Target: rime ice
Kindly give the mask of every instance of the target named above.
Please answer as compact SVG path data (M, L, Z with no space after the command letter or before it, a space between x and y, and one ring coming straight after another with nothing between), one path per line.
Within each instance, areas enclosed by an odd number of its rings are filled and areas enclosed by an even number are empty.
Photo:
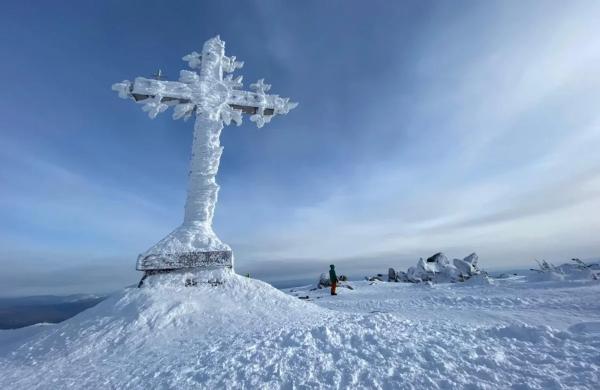
M168 270L197 267L233 267L233 258L231 248L217 237L212 228L212 223L219 187L215 180L223 148L220 144L220 134L224 124L229 125L232 121L240 126L243 113L251 114L250 119L260 128L278 114L286 114L297 105L288 99L266 93L271 87L261 79L250 86L255 92L240 90L242 86L242 76L224 75L242 67L244 63L225 55L224 42L217 36L205 42L202 53L193 52L183 57L192 70L181 70L178 82L138 77L132 82L126 80L111 86L123 99L131 99L143 105L142 109L152 119L172 105L174 119L195 117L194 132L187 197L183 224L137 258L137 269L145 271Z

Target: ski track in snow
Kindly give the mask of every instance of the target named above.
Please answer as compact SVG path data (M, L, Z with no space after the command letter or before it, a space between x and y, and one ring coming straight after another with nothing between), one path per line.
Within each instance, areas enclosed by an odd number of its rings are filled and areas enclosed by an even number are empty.
M592 389L600 382L600 283L583 281L530 283L519 277L494 281L494 285L444 284L431 286L422 284L350 282L354 290L340 288L338 297L330 297L327 290L311 291L309 287L286 289L287 295L264 283L235 275L227 278L224 285L189 288L161 286L155 288L129 289L62 323L0 332L0 389L118 388L237 389L391 388L540 389ZM295 296L307 296L311 301L300 300Z

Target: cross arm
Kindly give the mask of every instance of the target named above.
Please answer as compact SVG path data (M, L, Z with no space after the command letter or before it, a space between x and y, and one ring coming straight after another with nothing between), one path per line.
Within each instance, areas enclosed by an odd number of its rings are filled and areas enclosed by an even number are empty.
M130 98L135 101L144 105L142 109L153 119L160 113L164 111L170 106L176 106L176 117L187 117L193 108L193 104L191 104L192 95L192 91L188 84L182 82L151 79L141 77L137 77L133 83L127 80L113 85L112 89L118 92L120 97L126 99Z
M161 97L161 102L169 102L176 101L176 103L187 103L191 102L192 92L189 85L181 82L150 79L142 77L137 77L133 83L126 81L119 83L113 85L113 89L119 92L120 97L125 98L131 98L137 102L145 100L149 98Z
M127 80L113 85L112 89L118 92L121 98L134 100L135 102L143 104L143 110L147 112L152 119L160 113L164 111L170 106L174 106L174 119L182 118L187 119L194 111L198 102L197 89L193 88L197 80L197 75L193 72L181 71L180 81L172 81L160 80L138 77L132 82ZM270 86L264 84L261 79L257 84L251 85L257 92L234 89L241 84L241 77L237 80L225 80L228 90L225 101L222 101L231 109L222 111L221 116L225 123L229 124L232 119L241 124L241 113L250 114L250 120L256 123L259 128L269 122L274 115L281 114L286 114L298 104L290 102L288 98L283 98L277 95L266 94Z
M233 90L230 95L227 103L234 109L240 110L245 113L251 115L250 119L257 123L258 127L262 127L266 123L270 121L271 117L277 114L287 114L292 109L296 107L298 103L289 102L289 98L283 98L277 95L270 95L263 92L253 92L241 90Z
M134 82L130 84L127 97L131 98L137 102L150 98L161 96L161 102L165 102L178 101L178 103L187 103L191 101L192 95L192 91L188 84L175 81L170 81L150 79L142 77L137 77ZM265 115L273 115L278 107L282 107L285 103L285 99L281 98L277 95L267 95L248 91L238 90L233 90L228 100L229 105L237 109L241 109L244 113L255 114L258 108L264 107Z

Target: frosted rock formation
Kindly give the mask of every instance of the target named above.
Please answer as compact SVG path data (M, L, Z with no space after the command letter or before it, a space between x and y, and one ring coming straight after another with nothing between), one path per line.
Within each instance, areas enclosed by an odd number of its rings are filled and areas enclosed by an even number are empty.
M456 268L459 274L469 277L475 274L479 274L478 263L478 257L476 253L472 253L472 254L468 256L463 259L454 259L453 264Z
M417 265L408 269L407 274L409 280L415 282L436 281L445 282L456 276L456 270L454 266L450 264L446 256L441 252L432 256L426 260L422 258L418 261Z
M389 268L388 271L388 282L397 282L398 280L398 275L394 268Z
M478 266L478 257L475 252L463 259L454 259L452 264L442 252L433 255L426 260L420 259L416 266L410 267L406 274L408 281L413 282L424 282L428 281L437 282L447 282L464 281L476 275L482 274Z
M319 280L317 284L317 288L331 287L331 282L328 274L326 273L321 273L319 277Z
M393 268L389 268L388 271L388 282L408 282L408 279L406 273L402 271L397 271Z
M552 281L575 280L600 280L600 267L597 263L587 264L579 259L575 258L570 260L574 263L566 263L556 266L551 263L544 260L538 261L539 269L532 269L533 273L527 276L529 281Z
M259 128L270 121L276 114L286 114L298 104L276 95L266 95L270 88L262 79L250 86L255 92L240 90L242 86L242 76L223 75L242 67L244 63L225 55L225 43L217 36L205 42L202 53L193 52L183 57L192 70L182 70L178 81L169 81L139 77L132 82L126 80L111 87L123 98L131 99L143 105L142 109L152 119L172 105L174 119L195 117L194 135L187 196L183 223L171 233L138 257L137 269L146 271L157 270L168 270L195 267L233 267L233 258L231 248L217 237L212 228L212 223L219 187L215 180L223 150L219 138L224 125L229 125L232 121L240 126L243 113L251 114L250 120L256 123Z

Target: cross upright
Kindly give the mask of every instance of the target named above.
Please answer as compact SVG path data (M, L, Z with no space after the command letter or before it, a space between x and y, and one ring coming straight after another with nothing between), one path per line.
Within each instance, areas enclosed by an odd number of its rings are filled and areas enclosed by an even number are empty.
M285 114L298 105L287 98L267 94L270 88L262 78L250 86L254 91L241 90L242 76L234 77L230 74L224 77L224 73L231 73L244 65L233 56L225 56L225 43L217 36L205 42L201 53L193 52L183 57L192 70L181 70L178 82L163 80L159 77L153 78L138 77L132 82L126 80L111 86L123 99L131 99L143 105L143 109L152 119L172 105L174 119L195 117L194 131L187 196L183 224L138 257L136 267L147 275L187 268L233 268L233 256L231 248L217 237L212 228L212 223L219 187L215 180L223 148L219 139L222 128L233 121L239 126L242 121L242 113L251 114L250 119L260 128L278 114Z

